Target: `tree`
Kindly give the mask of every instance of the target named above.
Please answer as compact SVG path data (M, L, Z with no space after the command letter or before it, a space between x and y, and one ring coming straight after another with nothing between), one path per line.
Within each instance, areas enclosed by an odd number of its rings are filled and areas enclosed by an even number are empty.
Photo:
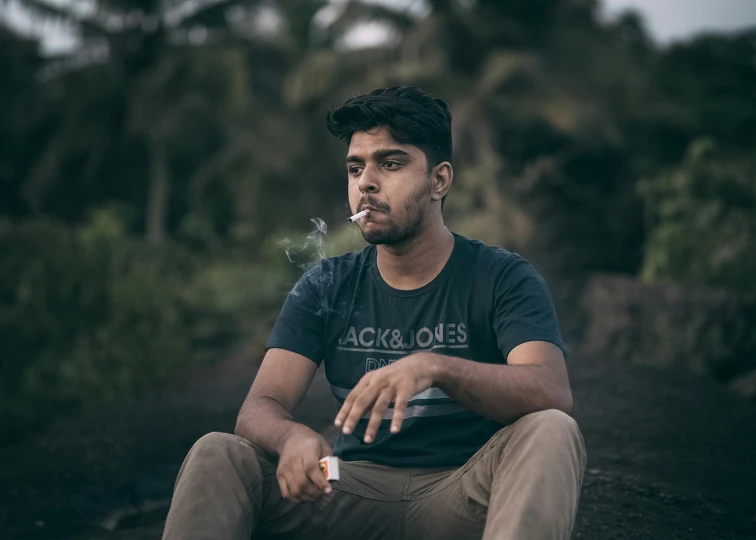
M95 3L91 11L81 10L72 2L54 6L40 0L25 0L21 3L38 16L64 19L75 26L82 39L81 47L53 66L52 71L61 71L74 79L85 77L76 66L76 58L93 57L92 50L105 50L100 56L108 60L86 71L100 71L99 82L113 91L107 106L109 113L103 120L81 123L97 97L90 92L78 93L74 99L79 105L63 112L58 130L50 140L25 191L33 207L53 182L62 160L78 150L87 154L84 176L96 176L105 154L113 149L113 141L131 134L137 137L145 149L149 165L145 173L148 179L145 219L146 236L151 243L157 244L163 241L165 235L171 180L170 141L180 127L180 121L189 110L200 105L194 96L185 97L174 85L181 79L179 69L186 65L186 49L195 44L200 45L207 40L220 40L230 34L232 29L224 11L230 6L251 7L260 3L256 0L228 0L205 4L189 1L165 2L158 0L142 0L138 2L111 0ZM95 143L86 149L76 148L82 139ZM87 127L92 131L81 136Z
M520 250L560 274L598 269L634 272L640 264L642 241L641 206L634 189L635 175L625 150L638 143L627 138L627 128L641 111L664 109L665 98L655 91L649 75L654 56L639 20L629 17L610 27L599 23L595 3L572 0L545 0L537 2L461 2L431 1L429 13L417 16L402 11L349 2L331 27L332 33L361 21L379 21L391 29L394 37L382 47L367 51L340 51L316 48L295 67L288 79L287 96L292 104L321 103L377 87L413 83L448 101L454 117L455 167L458 179L447 202L447 216L459 229L490 242Z
M753 277L756 272L756 162L752 152L740 153L708 139L699 139L693 143L680 165L645 180L638 186L646 203L647 213L648 238L641 277L652 282L678 282L710 285L731 288L756 298L756 285Z
M21 216L24 212L24 203L21 197L21 185L30 168L31 156L37 149L39 139L50 124L50 98L38 84L36 78L36 70L41 66L43 61L37 50L37 45L33 40L21 37L10 29L0 26L0 71L3 75L3 82L0 86L0 102L2 109L0 116L0 215Z
M684 110L686 137L676 159L682 157L691 141L700 136L712 137L721 142L744 149L752 148L756 141L756 68L753 59L756 54L756 28L733 35L704 35L690 41L674 45L661 59L656 68L655 75L662 90Z

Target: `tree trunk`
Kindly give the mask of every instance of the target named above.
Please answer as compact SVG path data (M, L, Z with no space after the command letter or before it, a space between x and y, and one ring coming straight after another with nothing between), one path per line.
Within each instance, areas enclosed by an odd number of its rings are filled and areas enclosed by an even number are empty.
M161 136L149 136L149 151L150 155L148 196L147 201L146 224L146 237L149 244L158 245L164 241L168 207L170 182L169 177L167 152L164 141Z

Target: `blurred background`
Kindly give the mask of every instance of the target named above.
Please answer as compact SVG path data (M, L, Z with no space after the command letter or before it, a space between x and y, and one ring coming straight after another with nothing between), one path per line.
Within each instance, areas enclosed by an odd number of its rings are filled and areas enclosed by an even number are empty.
M0 0L0 447L17 457L28 453L56 424L66 434L77 418L123 404L122 411L168 395L165 384L185 384L233 357L234 366L254 366L285 295L307 264L323 254L337 255L364 245L356 228L346 226L345 146L325 130L325 113L354 94L394 85L417 85L448 103L453 114L455 182L443 212L451 230L524 254L548 280L574 363L582 355L678 369L714 380L748 407L756 391L756 4L751 0L362 0ZM86 521L88 502L67 503ZM237 411L244 393L239 389L226 409ZM331 227L317 233L314 217ZM218 397L201 394L207 405Z

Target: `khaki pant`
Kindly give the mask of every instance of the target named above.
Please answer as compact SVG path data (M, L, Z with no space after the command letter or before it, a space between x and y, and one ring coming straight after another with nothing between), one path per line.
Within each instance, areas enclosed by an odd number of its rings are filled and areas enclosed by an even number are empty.
M585 462L584 444L575 420L555 409L527 415L499 431L461 468L393 468L366 461L340 462L340 481L332 483L334 491L311 503L295 503L282 498L276 478L276 463L271 457L242 438L230 434L211 433L198 441L188 455L179 473L163 539L289 539L293 540L338 539L376 540L453 539L566 539L570 537L578 504Z

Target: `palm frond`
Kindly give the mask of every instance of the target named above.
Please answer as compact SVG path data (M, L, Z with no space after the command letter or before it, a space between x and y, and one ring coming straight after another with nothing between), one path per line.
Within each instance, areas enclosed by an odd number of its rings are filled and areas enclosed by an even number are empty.
M416 18L407 12L386 6L374 4L367 4L357 0L352 0L347 3L338 16L328 27L325 32L327 42L333 43L358 24L366 22L376 22L385 24L401 33L410 30L416 22Z
M198 25L210 28L226 28L228 25L226 14L228 9L233 6L250 7L259 4L261 0L215 0L194 5L192 9L177 19L177 24L185 27Z
M22 8L34 17L44 21L64 22L82 27L83 30L94 32L100 35L109 36L111 32L94 16L88 16L82 15L73 10L72 6L62 5L53 5L41 0L18 0Z

